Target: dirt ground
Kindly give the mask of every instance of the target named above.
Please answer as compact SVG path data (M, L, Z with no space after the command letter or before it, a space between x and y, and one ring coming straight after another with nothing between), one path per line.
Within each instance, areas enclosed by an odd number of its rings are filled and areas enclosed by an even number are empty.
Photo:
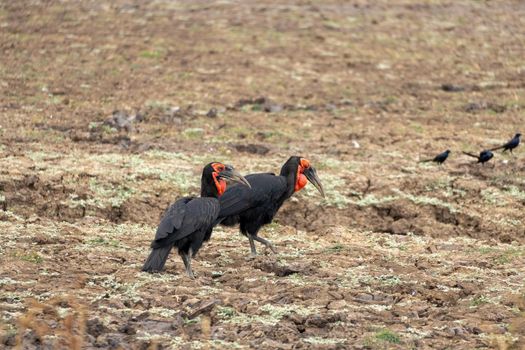
M525 349L525 151L522 145L513 154L496 152L494 159L482 167L460 151L476 152L499 145L524 129L525 91L525 2L517 0L485 1L420 0L292 1L83 1L0 1L0 348L57 349ZM165 273L151 275L139 272L162 212L178 196L198 193L200 170L210 160L229 162L243 173L276 171L291 154L305 156L316 166L328 196L322 200L311 185L291 199L260 235L276 244L278 255L259 248L260 256L249 261L249 242L234 229L218 227L195 261L196 281L186 278L179 256L170 257ZM417 162L448 149L453 152L444 166Z

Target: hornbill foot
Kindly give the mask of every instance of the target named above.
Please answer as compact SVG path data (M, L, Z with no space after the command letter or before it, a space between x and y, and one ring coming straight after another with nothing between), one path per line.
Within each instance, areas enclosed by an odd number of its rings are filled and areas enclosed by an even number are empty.
M257 254L250 253L250 255L246 257L245 258L246 261L251 261L256 259L257 258Z
M267 247L275 254L277 254L277 251L273 244L271 244Z
M275 254L277 254L277 252L275 248L272 243L267 240L257 236L252 236L254 240L255 240L263 244L268 248Z

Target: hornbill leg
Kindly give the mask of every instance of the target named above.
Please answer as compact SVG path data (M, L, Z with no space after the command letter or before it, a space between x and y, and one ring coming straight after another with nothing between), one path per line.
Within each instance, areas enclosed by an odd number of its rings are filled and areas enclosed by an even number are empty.
M181 256L184 263L187 275L192 279L195 279L191 266L191 253L182 253L182 255Z
M252 238L257 241L263 244L267 247L271 249L271 251L275 254L277 254L277 252L272 243L267 240L262 238L255 235L253 235Z
M248 233L248 237L250 244L251 252L251 256L254 257L257 255L256 249L253 236L249 234Z

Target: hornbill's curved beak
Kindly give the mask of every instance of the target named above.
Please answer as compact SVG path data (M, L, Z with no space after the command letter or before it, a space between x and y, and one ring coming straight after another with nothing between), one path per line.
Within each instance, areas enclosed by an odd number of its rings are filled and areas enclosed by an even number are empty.
M316 171L314 167L310 166L311 167L306 168L303 173L305 175L309 182L311 182L315 188L319 191L323 198L325 197L324 191L321 183Z
M251 188L251 186L247 180L230 165L225 165L225 170L221 171L218 175L218 177L223 179L243 184Z

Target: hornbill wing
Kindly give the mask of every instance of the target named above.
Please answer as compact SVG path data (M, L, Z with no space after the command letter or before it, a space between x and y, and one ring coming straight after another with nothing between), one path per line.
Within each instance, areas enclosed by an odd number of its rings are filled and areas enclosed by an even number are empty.
M185 197L178 200L167 208L157 229L154 241L160 240L167 237L171 233L175 230L180 229L185 215L187 204L196 197Z
M281 195L286 191L286 180L280 176L276 176L272 173L263 173L259 174L253 174L245 176L252 188L246 186L238 185L231 186L219 199L220 205L220 209L219 218L222 218L238 214L244 211L257 206L269 200L275 199Z
M177 216L176 220L169 215L171 210L167 212L160 224L153 243L161 243L160 241L167 239L171 242L181 239L200 229L208 229L213 225L219 214L219 201L215 198L190 198L188 201L185 197L186 201L184 205L183 217L181 219ZM176 221L181 223L178 228L171 223ZM174 211L178 216L182 212L179 208L179 211ZM172 207L176 205L176 202Z

